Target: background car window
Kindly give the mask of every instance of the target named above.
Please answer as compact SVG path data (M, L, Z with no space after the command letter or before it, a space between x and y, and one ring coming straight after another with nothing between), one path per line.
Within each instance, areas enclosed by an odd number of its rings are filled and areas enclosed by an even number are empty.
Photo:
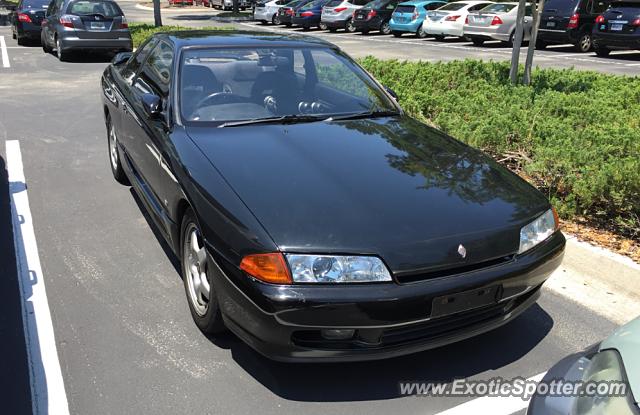
M128 81L131 82L133 78L137 73L141 67L149 53L155 44L155 39L150 39L147 43L142 45L134 54L125 67L122 72L122 76Z
M326 4L326 7L330 8L339 6L342 2L342 0L333 0Z
M532 6L530 5L526 5L525 10L525 16L532 16Z
M144 88L150 88L150 92L163 98L168 97L171 77L171 71L173 59L173 50L170 45L160 41L150 54L145 63L140 73L139 78L143 83Z
M595 1L593 7L593 13L596 14L600 14L607 10L610 4L610 2L600 1Z
M396 9L395 8L397 4L397 2L391 2L386 5L385 9L390 10Z
M451 3L443 5L439 10L443 10L454 11L459 10L467 5L467 3L455 2L456 3Z
M495 3L497 4L492 4L482 9L482 12L493 13L505 13L510 11L516 7L516 5L512 4L505 4Z
M429 4L425 6L426 10L431 11L429 10L434 10L438 9L444 5L446 3L429 3Z
M548 0L544 6L544 10L547 11L555 10L559 14L571 14L575 11L578 4L579 0Z
M98 14L108 18L124 15L115 2L107 1L81 0L70 3L67 9L67 13L75 15L89 15Z
M43 8L48 5L49 1L50 0L24 0L21 5L21 8L34 9L39 9Z
M478 11L490 5L490 3L482 3L480 4L474 5L468 8L469 13L470 12L473 12Z

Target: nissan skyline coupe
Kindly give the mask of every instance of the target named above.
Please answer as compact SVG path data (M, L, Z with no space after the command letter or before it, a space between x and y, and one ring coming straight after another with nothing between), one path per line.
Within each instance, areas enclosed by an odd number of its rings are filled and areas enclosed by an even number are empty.
M188 305L196 325L209 336L229 330L265 357L282 361L354 361L387 358L439 347L483 333L511 321L536 302L546 279L561 264L565 243L556 213L545 196L487 155L404 113L394 92L385 87L336 46L314 37L268 33L191 31L155 34L133 53L119 53L103 73L101 85L110 167L117 182L132 186L157 229L178 258Z

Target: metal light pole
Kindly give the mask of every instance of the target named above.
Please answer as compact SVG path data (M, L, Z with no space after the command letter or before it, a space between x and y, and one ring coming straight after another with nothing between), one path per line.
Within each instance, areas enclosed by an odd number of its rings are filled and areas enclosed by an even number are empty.
M539 0L537 7L533 8L533 13L532 28L530 40L528 47L526 60L525 65L525 69L523 82L525 85L529 85L531 81L531 73L534 55L538 32L540 20L540 15L544 9L545 0Z
M512 84L516 84L518 80L518 70L520 51L523 37L524 27L524 18L525 14L526 0L519 0L519 4L517 13L516 28L515 30L512 48L512 55L510 73L510 77Z

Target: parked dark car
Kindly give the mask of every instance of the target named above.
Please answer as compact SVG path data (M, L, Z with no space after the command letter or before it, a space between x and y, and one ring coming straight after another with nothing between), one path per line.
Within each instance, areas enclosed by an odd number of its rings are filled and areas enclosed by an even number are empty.
M11 19L12 37L17 40L18 45L22 45L27 41L40 41L41 23L44 18L50 0L20 0L15 11L11 15Z
M314 0L296 9L295 13L292 17L292 24L294 25L301 26L305 31L313 27L320 27L323 29L327 29L326 25L321 26L321 20L322 8L332 0Z
M111 0L52 0L48 8L45 19L42 23L41 41L44 52L49 54L55 49L58 57L61 61L66 60L69 54L80 50L113 53L133 50L132 41L127 21L122 11L116 2Z
M313 0L296 0L289 3L280 8L278 11L277 19L280 24L290 27L293 26L292 19L297 9L308 3Z
M596 23L594 27L593 36L595 51L598 56L608 56L612 50L640 50L640 0L620 0L612 3L609 9L596 18Z
M543 12L541 13L539 31L536 44L537 49L543 49L550 44L573 44L577 52L588 52L593 48L592 33L596 17L606 10L611 0L550 0L544 4Z
M207 334L229 329L259 352L277 360L361 360L389 357L429 349L482 333L508 322L535 302L547 277L561 263L565 242L555 212L542 194L488 156L403 113L391 94L337 47L317 38L261 32L179 32L155 35L133 54L118 55L104 73L101 81L111 170L117 181L132 185L156 226L180 260L186 296L196 325Z
M357 31L367 34L371 31L379 31L384 34L390 34L391 32L389 22L396 7L401 0L374 0L355 12L353 19Z

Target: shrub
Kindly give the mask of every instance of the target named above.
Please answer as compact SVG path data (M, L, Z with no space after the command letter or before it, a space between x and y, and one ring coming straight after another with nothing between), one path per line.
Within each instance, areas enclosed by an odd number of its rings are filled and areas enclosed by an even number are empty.
M441 63L386 61L368 57L359 62L384 84L395 90L402 105L408 113L438 127L458 139L482 149L521 173L548 195L564 218L585 217L596 222L616 226L622 233L636 238L640 236L640 79L567 69L536 69L533 73L531 86L513 86L508 82L509 64L501 62L457 61Z
M194 30L231 30L227 27L211 27L193 28L181 26L168 26L156 27L152 24L130 23L129 26L132 37L134 49L141 45L148 37L149 37L156 33L163 32L177 31Z

